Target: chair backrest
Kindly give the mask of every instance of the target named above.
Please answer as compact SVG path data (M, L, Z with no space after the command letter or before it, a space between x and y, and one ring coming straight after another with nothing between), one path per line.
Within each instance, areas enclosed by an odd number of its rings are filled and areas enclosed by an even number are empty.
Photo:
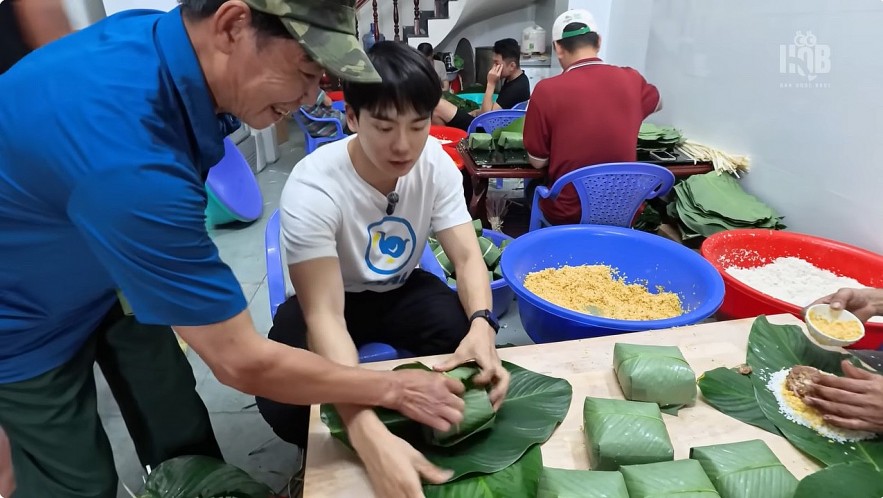
M512 107L513 110L527 110L528 104L529 104L529 100L527 100L519 103Z
M636 213L644 201L667 194L674 184L674 175L664 167L647 163L608 163L584 167L566 174L557 180L551 189L551 198L556 197L567 184L573 184L579 197L582 211L580 223L629 227Z
M270 316L274 317L277 309L286 299L286 283L287 279L283 259L282 248L280 242L280 228L279 211L275 210L269 219L265 231L266 264L267 270L267 283L269 294Z
M514 120L525 117L527 111L523 110L507 109L509 110L500 110L490 111L480 115L473 119L467 130L469 134L476 132L477 128L482 128L487 133L492 133L495 129L509 125Z

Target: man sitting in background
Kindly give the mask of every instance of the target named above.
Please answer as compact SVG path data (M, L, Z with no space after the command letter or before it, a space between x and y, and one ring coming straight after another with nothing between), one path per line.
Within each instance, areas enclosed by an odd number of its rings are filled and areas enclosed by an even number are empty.
M554 49L564 71L561 75L541 81L535 87L526 116L524 131L524 145L532 165L537 168L548 168L547 182L550 186L563 175L585 166L613 162L636 161L638 132L643 119L662 108L658 90L635 69L605 64L598 56L601 41L593 16L583 9L567 11L556 19L552 32ZM554 201L545 199L539 204L544 216L552 224L578 223L581 216L580 202L573 186L567 186ZM532 202L535 184L527 187L528 202Z
M438 75L441 82L441 87L443 92L448 91L450 87L450 83L447 78L447 69L444 62L433 57L434 53L433 46L429 43L425 42L418 45L417 50L430 60L434 69Z
M486 87L481 108L470 113L465 112L446 100L441 100L435 110L432 119L436 123L467 130L474 118L479 115L494 110L509 109L522 102L529 100L531 96L529 79L520 67L520 47L517 41L511 38L496 41L494 45L493 66L488 73ZM502 78L503 84L495 102L493 98L497 84Z

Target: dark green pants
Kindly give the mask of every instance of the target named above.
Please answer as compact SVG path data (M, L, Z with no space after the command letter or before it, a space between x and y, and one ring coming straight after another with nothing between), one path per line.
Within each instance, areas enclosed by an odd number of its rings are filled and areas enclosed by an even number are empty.
M142 466L154 468L164 460L180 455L197 454L221 458L206 408L195 390L195 380L190 366L170 327L142 325L116 305L107 315L88 343L67 363L35 378L20 382L0 385L0 424L9 436L17 485L13 498L115 498L118 481L111 448L97 412L93 364L97 362L107 380L134 443Z

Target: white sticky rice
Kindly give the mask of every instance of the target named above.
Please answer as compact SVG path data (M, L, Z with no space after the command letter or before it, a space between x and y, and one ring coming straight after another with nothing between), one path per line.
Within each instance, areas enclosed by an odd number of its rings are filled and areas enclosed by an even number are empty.
M779 406L779 411L788 419L798 424L811 429L823 436L840 443L872 439L876 437L876 433L844 429L831 425L823 421L819 412L813 408L805 405L800 400L801 410L796 410L787 402L784 392L787 388L785 382L791 368L787 368L774 373L770 378L767 387L775 396ZM795 394L794 399L799 399Z

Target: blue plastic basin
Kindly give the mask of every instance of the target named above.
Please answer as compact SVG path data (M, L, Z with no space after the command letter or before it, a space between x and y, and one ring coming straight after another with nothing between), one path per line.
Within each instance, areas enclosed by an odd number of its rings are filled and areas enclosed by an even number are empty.
M529 337L537 343L553 342L694 324L711 316L721 305L724 295L724 286L722 278L712 265L697 253L677 243L656 235L620 227L588 225L570 225L546 228L527 233L511 242L503 253L501 265L504 278L516 296L522 323ZM628 282L640 281L652 289L660 286L679 295L687 312L681 316L661 320L639 321L608 319L572 311L543 300L525 288L522 282L528 273L549 268L559 268L565 265L576 266L585 264L605 264L618 269Z

